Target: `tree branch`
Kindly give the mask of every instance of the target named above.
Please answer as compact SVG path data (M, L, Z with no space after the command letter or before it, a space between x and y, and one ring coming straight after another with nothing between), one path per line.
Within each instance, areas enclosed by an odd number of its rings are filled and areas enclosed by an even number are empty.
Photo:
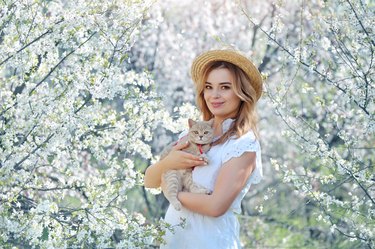
M28 47L42 38L48 34L51 34L53 31L53 29L51 28L49 29L45 32L39 36L29 43L24 46L20 49L16 51L16 54L22 51ZM0 61L0 66L5 63L14 56L14 54L9 56L6 59L1 62ZM64 20L63 19L59 21L54 24L56 25L60 23Z
M90 35L88 39L87 39L76 48L71 51L60 60L50 71L40 82L38 82L34 88L30 90L29 95L30 96L36 89L38 87L56 70L60 65L63 62L72 54L78 49L81 47L91 39L97 32L92 32L94 33Z
M370 42L370 45L375 46L375 41L371 38L373 38L368 32L364 26L357 13L351 2L348 0L345 1L350 5L350 7L355 15L355 16L361 27L363 31L364 31L368 38Z
M20 165L33 154L38 150L45 144L49 142L48 141L56 134L53 133L51 134L50 134L44 142L40 144L34 149L30 152L22 159L17 163L15 164L14 168L15 170L19 170L21 169Z

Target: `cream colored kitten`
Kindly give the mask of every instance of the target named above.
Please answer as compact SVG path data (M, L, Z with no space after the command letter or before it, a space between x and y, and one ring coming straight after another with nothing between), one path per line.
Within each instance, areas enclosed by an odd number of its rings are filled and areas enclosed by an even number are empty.
M200 193L209 194L212 192L205 188L194 183L192 177L192 167L187 169L173 170L166 171L162 176L166 187L164 190L164 194L170 203L177 210L181 210L181 204L177 197L178 192L183 191L181 190L188 191L194 193ZM190 119L189 120L189 130L187 135L179 140L178 143L185 143L189 140L189 146L182 150L193 154L202 157L207 164L209 162L205 153L210 149L213 138L213 118L209 121L198 121L196 122ZM173 143L165 148L161 154L161 160L170 152L172 148L176 143Z

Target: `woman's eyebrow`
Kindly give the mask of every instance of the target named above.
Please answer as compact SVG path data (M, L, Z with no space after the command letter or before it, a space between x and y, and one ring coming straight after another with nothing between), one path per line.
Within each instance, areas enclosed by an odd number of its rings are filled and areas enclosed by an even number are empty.
M230 84L230 85L233 83L229 82L222 82L218 84L221 85ZM207 82L204 84L210 84L210 85L213 83Z

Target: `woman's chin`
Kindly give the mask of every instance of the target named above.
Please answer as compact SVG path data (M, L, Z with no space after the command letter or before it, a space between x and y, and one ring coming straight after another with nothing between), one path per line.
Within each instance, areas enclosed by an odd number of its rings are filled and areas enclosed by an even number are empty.
M216 118L225 119L226 116L227 118L228 114L221 112L215 111L217 112L212 112L212 113Z
M211 110L210 110L213 115L216 116L222 116L223 113L219 110L215 109Z

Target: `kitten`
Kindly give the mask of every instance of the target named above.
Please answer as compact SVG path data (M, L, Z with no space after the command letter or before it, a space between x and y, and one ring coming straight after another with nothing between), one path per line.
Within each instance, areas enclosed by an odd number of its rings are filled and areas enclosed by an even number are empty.
M170 144L161 154L160 159L163 159L171 150L174 145L178 143L185 143L189 140L189 146L182 150L199 156L208 164L208 159L205 153L210 149L213 138L213 118L209 121L194 121L189 118L189 130L187 135L183 137L176 143ZM192 177L192 167L187 169L171 170L167 171L162 175L165 185L164 194L170 203L177 210L181 210L181 204L177 197L178 192L183 190L195 193L211 194L211 191L194 183Z

